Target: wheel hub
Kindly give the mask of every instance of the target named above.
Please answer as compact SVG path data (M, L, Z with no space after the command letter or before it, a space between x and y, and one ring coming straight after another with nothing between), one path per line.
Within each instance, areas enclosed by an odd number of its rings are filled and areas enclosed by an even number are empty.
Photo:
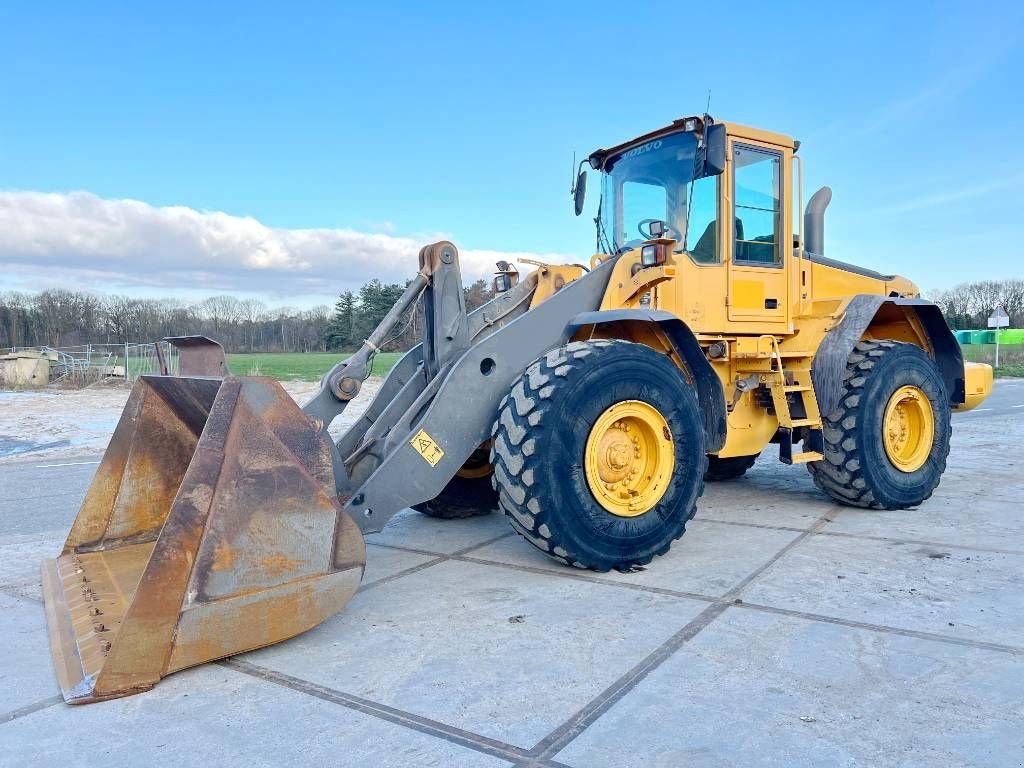
M888 401L883 418L883 442L887 457L898 470L908 473L915 471L924 465L931 452L934 440L934 416L931 404L924 391L914 385L905 385L896 390Z
M655 407L642 401L630 400L616 403L601 414L592 426L585 449L584 466L588 484L594 497L602 507L613 514L624 517L640 516L654 507L665 493L674 468L674 448L667 422Z

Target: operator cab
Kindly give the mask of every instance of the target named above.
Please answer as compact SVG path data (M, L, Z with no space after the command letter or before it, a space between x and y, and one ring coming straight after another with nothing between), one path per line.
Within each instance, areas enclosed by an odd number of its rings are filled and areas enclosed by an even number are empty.
M678 292L671 302L693 327L711 326L712 320L757 322L750 332L785 332L791 320L786 255L792 241L789 219L792 203L786 198L791 187L791 166L795 145L792 139L781 135L717 121L708 115L680 119L658 130L616 146L595 151L585 162L601 173L601 192L597 224L597 252L614 256L639 249L641 267L668 262L685 271L675 287L661 290ZM725 296L719 312L706 301L712 294ZM578 211L584 178L582 171L576 185ZM646 258L648 249L658 253L655 262Z

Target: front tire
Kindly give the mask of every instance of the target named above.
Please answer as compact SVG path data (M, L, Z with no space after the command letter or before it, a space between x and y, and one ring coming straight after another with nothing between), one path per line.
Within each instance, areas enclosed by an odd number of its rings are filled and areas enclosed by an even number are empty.
M807 464L817 486L842 504L874 509L902 509L918 505L931 496L945 469L951 434L951 411L948 394L937 367L924 351L912 344L886 340L859 342L849 357L839 405L823 422L824 460Z
M516 531L537 548L568 565L600 571L633 569L664 553L682 535L702 493L706 460L703 422L697 398L677 367L665 356L643 345L621 341L602 340L574 343L552 350L530 366L502 402L493 430L491 461L500 505Z

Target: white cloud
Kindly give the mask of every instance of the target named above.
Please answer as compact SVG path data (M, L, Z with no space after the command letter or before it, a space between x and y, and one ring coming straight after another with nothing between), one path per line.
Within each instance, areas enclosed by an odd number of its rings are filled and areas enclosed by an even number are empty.
M155 289L261 293L277 297L293 295L332 295L375 278L397 282L411 277L418 267L417 255L421 246L444 236L433 235L417 238L344 229L286 229L269 227L254 218L192 209L184 206L157 207L131 199L103 199L89 192L51 193L0 190L0 269L5 276L33 288L58 285L110 290ZM573 256L460 249L464 279L490 276L497 259L531 258L556 262L577 260Z

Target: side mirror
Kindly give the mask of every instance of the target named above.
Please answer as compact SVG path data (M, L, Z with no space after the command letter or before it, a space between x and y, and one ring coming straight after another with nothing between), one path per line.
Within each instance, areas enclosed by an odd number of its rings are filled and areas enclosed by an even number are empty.
M575 183L573 191L575 214L577 216L581 215L584 206L586 191L587 174L585 170L580 170Z
M707 126L705 133L705 157L704 168L706 176L716 176L724 173L726 160L726 129L724 124L717 123Z

